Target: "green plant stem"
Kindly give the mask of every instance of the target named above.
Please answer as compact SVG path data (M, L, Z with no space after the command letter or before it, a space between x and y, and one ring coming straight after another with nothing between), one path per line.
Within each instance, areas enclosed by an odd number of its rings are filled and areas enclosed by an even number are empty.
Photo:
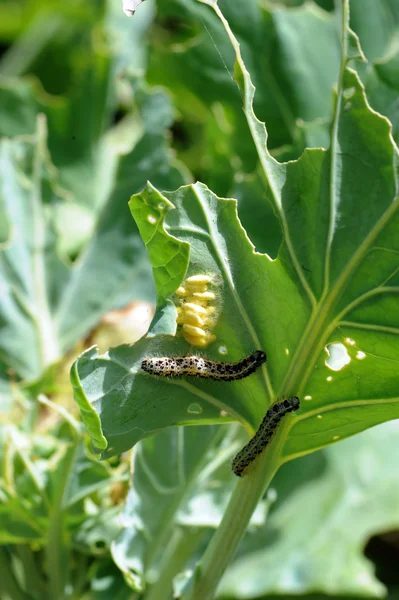
M144 600L163 600L174 597L172 588L173 578L181 571L198 544L200 536L202 535L202 529L194 531L186 528L176 528L165 551L160 567L160 574L156 581L150 588L147 594L145 595Z
M269 485L280 463L281 450L288 432L289 422L284 422L280 428L270 446L255 463L252 472L238 483L233 493L221 524L212 539L201 561L197 566L193 579L190 583L190 587L184 595L182 600L212 600L220 580L229 563L233 557L244 534L254 509ZM256 145L262 151L258 151L260 160L263 166L267 182L270 178L269 161L270 156L263 145L264 141L258 134L257 124L252 117L247 120ZM240 55L238 43L227 22L216 3L212 0L198 0L212 7L222 22L236 52L236 59L245 74L245 68ZM342 18L342 44L341 87L343 72L347 58L347 32L349 20L349 9L348 0L342 0L343 11ZM282 392L298 389L300 382L300 369L284 382ZM249 85L244 98L244 112L248 115L248 101L250 108L250 115L252 110L252 89ZM335 115L335 123L339 112L336 106ZM314 344L310 344L307 337L307 344L309 348L313 348ZM304 353L303 360L308 361L308 357Z
M68 545L65 536L63 503L78 448L79 440L76 440L76 443L72 443L66 450L65 458L60 466L55 483L56 494L53 500L50 515L50 524L46 549L46 558L48 578L48 596L49 600L63 600L65 596L65 588L68 577L69 561Z
M256 460L250 473L238 481L220 525L215 533L200 562L197 566L190 588L183 596L182 600L212 600L221 578L234 555L246 530L253 512L271 482L280 462L280 453L286 437L288 428L286 422L280 428L267 450Z

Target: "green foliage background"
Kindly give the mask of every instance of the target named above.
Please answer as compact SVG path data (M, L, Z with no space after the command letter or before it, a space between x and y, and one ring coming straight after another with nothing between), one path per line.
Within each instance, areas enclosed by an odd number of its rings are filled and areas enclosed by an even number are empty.
M398 560L398 420L367 429L398 417L398 320L399 228L392 201L398 192L397 144L399 140L399 6L396 0L350 0L351 24L365 56L341 71L340 2L219 1L219 5L240 45L242 60L235 68L235 48L212 8L194 0L146 0L129 21L116 0L26 1L0 3L0 34L3 46L0 64L0 459L0 595L6 599L102 598L167 599L183 590L223 516L235 483L230 467L232 457L258 425L269 402L286 393L312 398L289 425L272 487L258 505L237 554L218 588L218 597L234 599L262 598L395 597L399 583L388 559ZM187 272L212 271L222 280L223 314L216 333L234 361L258 346L270 356L264 371L225 390L220 383L180 381L172 386L137 373L143 354L184 354L188 346L177 336L173 293ZM66 376L71 358L92 344L93 330L105 314L137 300L157 304L149 336L132 346L129 331L105 354L87 349L72 367L72 382L84 430ZM349 356L350 365L334 372L326 363L328 343L333 363ZM348 57L361 56L355 36L349 38ZM328 231L331 209L340 220L340 228ZM126 453L135 444L132 475ZM264 148L265 132L255 117L266 123L269 153ZM379 535L367 549L376 566L363 553L369 538ZM156 236L147 218L157 217ZM206 353L218 359L217 344ZM112 460L101 463L93 450ZM252 88L246 68L256 89L252 111Z

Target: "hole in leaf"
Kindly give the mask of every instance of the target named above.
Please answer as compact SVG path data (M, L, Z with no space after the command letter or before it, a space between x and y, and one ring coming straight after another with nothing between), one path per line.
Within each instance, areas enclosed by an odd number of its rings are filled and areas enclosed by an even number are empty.
M325 362L326 366L330 369L334 371L339 371L348 364L350 363L351 359L349 355L346 347L341 343L334 343L326 345L326 351L328 356Z

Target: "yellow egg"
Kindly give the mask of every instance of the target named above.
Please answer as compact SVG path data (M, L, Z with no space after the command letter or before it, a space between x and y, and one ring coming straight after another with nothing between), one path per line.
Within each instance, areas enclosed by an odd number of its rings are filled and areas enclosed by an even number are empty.
M208 344L209 343L206 338L207 337L197 337L186 334L185 333L184 337L187 342L192 345L198 347L205 348Z
M204 330L198 327L191 325L187 324L183 324L182 329L183 327L183 332L195 337L204 337L206 334Z
M207 291L207 286L205 285L201 286L197 285L192 285L185 282L185 286L188 293L199 292L199 293L203 293Z
M210 276L206 275L195 275L186 279L186 284L192 285L195 286L195 285L200 286L205 286L210 283L212 282L212 280Z
M183 315L182 318L182 322L184 323L202 327L204 323L203 319L199 316L197 312L186 310Z
M182 286L181 286L176 290L176 294L181 297L184 297L188 295L188 293L186 289Z
M196 313L201 316L206 316L207 314L207 310L203 307L197 304L198 303L185 302L183 305L183 310L186 311L191 311Z
M204 300L207 301L207 302L215 299L215 294L212 292L207 291L205 292L193 292L192 296L193 296L194 299Z

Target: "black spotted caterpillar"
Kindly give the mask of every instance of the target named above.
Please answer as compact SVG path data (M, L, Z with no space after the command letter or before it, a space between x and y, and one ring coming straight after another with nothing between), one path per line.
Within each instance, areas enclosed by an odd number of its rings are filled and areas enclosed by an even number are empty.
M255 459L263 451L270 441L275 433L279 423L284 416L288 413L296 410L300 407L300 402L299 398L294 396L276 403L269 408L258 429L254 436L238 453L233 460L232 467L233 472L238 476L243 476L247 468Z
M176 357L159 357L145 358L141 364L141 369L149 374L162 377L194 376L219 381L232 381L241 379L250 375L266 361L266 353L260 350L258 350L236 362L223 362L215 361L196 356Z

